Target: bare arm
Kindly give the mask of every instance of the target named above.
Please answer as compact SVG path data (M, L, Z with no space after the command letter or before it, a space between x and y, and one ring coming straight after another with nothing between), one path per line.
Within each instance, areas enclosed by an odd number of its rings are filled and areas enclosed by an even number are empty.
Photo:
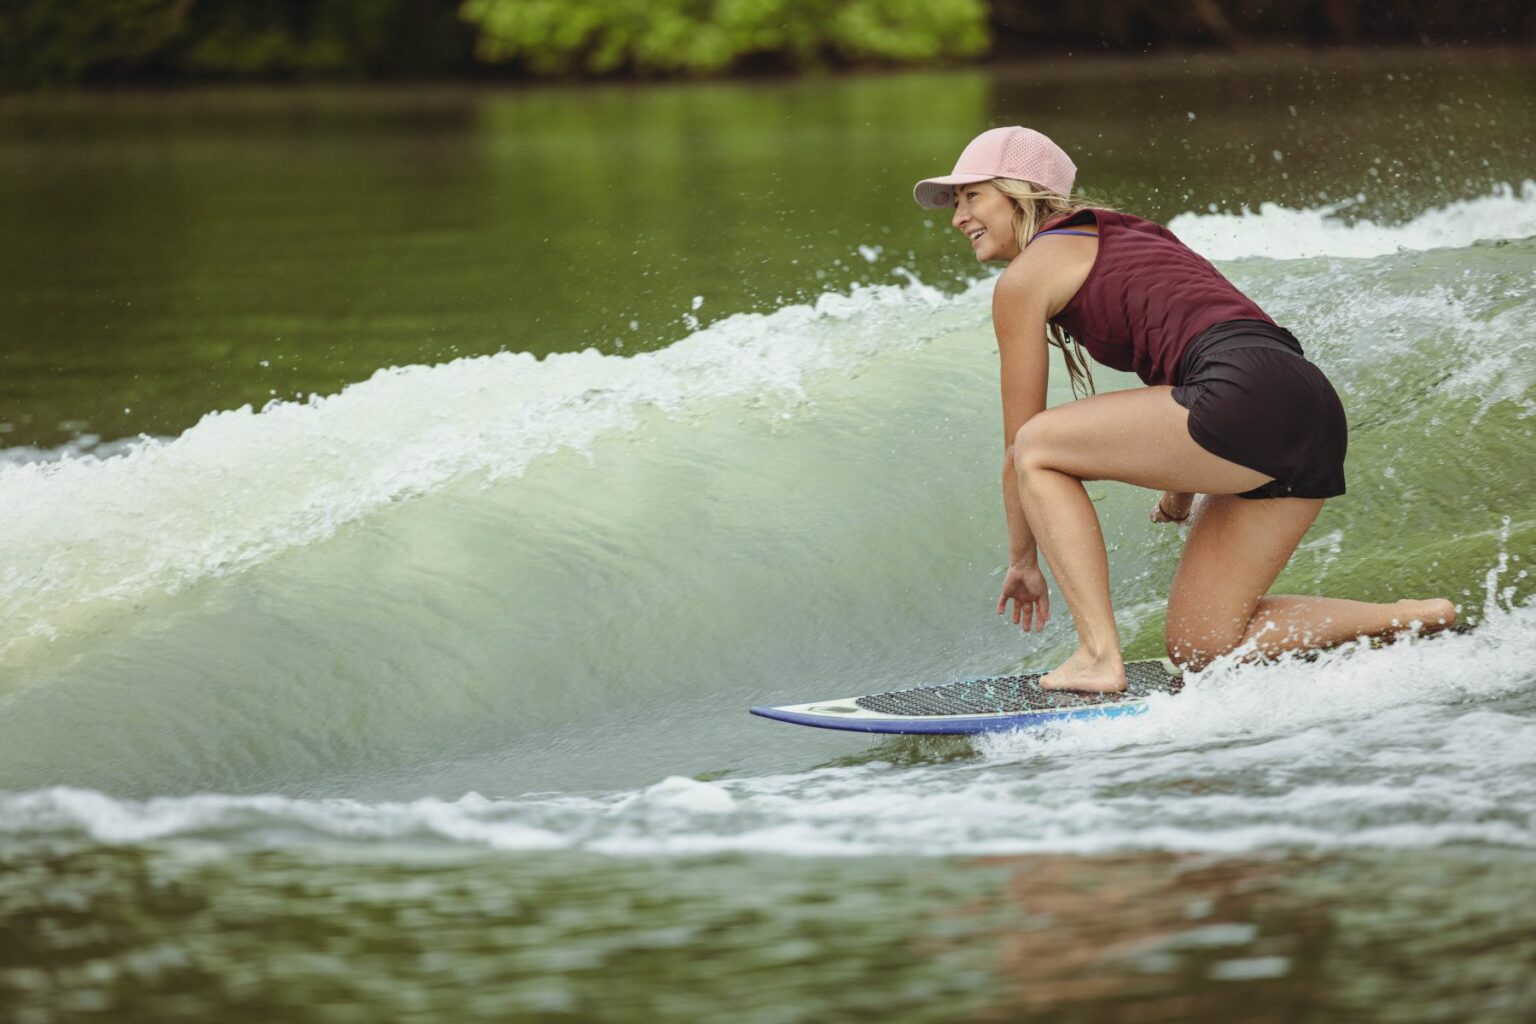
M1011 567L1037 564L1037 548L1022 507L1013 457L1015 439L1026 422L1045 407L1049 365L1045 331L1048 298L1040 288L1032 287L1027 262L1022 258L1015 261L1000 278L993 295L993 321L999 347L1005 455L1002 481L1008 529Z
M1011 454L1005 454L1002 477L1002 488L1009 539L1009 563L1011 567L1037 564L1038 552L1019 497L1017 477Z
M1002 481L1009 536L1010 560L996 612L1007 615L1011 604L1013 621L1027 631L1043 629L1049 618L1049 597L1047 583L1039 567L1037 547L1023 508L1013 457L1017 436L1026 423L1045 407L1048 367L1045 327L1047 300L1036 284L1040 277L1030 272L1032 261L1020 256L1003 274L994 292L993 319L999 346L1005 453Z

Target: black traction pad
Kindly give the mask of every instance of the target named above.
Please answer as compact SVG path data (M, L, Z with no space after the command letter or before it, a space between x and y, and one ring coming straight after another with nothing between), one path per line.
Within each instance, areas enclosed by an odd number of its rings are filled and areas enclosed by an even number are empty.
M856 704L866 710L884 714L914 716L975 715L1086 708L1142 698L1155 694L1174 694L1182 689L1182 678L1170 674L1161 661L1141 661L1126 664L1128 686L1124 692L1105 694L1043 690L1039 685L1040 673L983 678L863 696L856 699Z

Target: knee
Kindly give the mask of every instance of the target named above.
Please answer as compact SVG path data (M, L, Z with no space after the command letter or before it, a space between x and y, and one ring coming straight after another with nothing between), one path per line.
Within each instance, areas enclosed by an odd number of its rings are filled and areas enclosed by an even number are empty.
M1014 468L1021 479L1040 469L1050 468L1050 425L1046 413L1040 413L1028 420L1014 436L1011 452Z
M1180 639L1168 638L1165 643L1166 656L1172 664L1182 671L1196 672L1203 671L1214 659L1217 655L1201 649L1199 645Z
M1182 621L1170 617L1165 626L1165 649L1168 659L1182 670L1198 672L1203 670L1219 657L1230 653L1238 647L1241 641L1241 633L1232 634Z

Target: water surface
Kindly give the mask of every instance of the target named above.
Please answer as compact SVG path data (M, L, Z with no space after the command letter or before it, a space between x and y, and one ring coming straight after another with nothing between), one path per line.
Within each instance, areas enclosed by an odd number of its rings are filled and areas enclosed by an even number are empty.
M1534 919L1518 898L1536 869L1536 624L1526 566L1535 553L1536 195L1531 75L1523 55L1416 53L1066 63L1027 69L643 89L202 92L12 100L0 109L3 311L0 585L0 1001L15 1020L709 1020L1062 1020L1527 1019L1536 1006L1529 970ZM1027 640L991 613L1004 557L990 276L908 193L980 128L1020 120L1045 128L1077 155L1083 184L1170 225L1297 334L1340 389L1352 423L1348 496L1329 504L1278 589L1374 599L1450 594L1476 633L1271 667L1218 665L1138 718L976 742L876 740L752 720L744 708L1049 664L1072 647L1069 621ZM1146 522L1151 494L1095 483L1128 653L1155 656L1180 536Z

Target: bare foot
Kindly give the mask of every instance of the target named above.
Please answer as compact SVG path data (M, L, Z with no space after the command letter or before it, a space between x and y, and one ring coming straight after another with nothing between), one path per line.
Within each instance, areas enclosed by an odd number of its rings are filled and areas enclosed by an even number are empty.
M1123 661L1118 652L1107 658L1096 658L1080 647L1061 666L1040 678L1040 686L1046 690L1067 690L1098 693L1111 693L1122 692L1128 687Z

